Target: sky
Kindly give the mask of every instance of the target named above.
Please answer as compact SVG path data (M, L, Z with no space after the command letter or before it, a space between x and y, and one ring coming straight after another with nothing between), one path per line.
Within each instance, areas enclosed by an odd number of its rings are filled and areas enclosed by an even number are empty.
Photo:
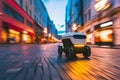
M65 29L66 28L62 25L65 25L65 12L67 1L68 0L43 0L44 3L46 7L51 20L53 20L54 23L58 31L64 31ZM62 27L61 28L61 26L62 26Z

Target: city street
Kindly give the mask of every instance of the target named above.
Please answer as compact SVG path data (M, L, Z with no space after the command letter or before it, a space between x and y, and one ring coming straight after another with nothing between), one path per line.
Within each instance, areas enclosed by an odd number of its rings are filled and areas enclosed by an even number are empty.
M116 49L106 48L96 47L92 46L91 48L92 54L89 59L84 59L82 55L83 54L77 54L77 59L73 60L67 60L63 52L62 58L58 57L57 48L58 44L61 44L59 43L53 43L49 44L43 44L39 45L35 44L22 44L4 45L0 45L0 80L119 80L120 78L120 49Z

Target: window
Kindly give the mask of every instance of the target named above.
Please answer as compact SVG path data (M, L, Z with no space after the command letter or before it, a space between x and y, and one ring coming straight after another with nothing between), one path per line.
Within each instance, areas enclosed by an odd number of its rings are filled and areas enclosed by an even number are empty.
M30 0L30 4L32 5L32 0Z
M88 10L87 13L84 14L84 23L85 23L91 19L91 10Z
M27 20L27 22L26 20L27 26L32 27L32 23L31 22Z
M92 19L91 18L91 10L89 10L88 13L88 20Z
M85 14L84 17L84 23L88 22L87 21L87 14Z
M30 9L30 14L32 17L32 11Z
M3 6L3 11L10 16L16 19L21 22L24 22L24 18L18 13L14 10L5 4Z
M28 12L28 8L26 4L26 12Z
M20 0L20 6L23 7L23 0Z

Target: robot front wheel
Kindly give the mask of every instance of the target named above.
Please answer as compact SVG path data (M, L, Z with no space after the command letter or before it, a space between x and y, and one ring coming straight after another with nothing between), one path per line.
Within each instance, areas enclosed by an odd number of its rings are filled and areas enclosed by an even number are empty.
M58 48L58 56L60 56L61 58L63 50L62 46L59 45Z
M75 58L76 55L75 54L72 49L72 48L69 47L65 49L65 55L68 59L72 59Z
M72 49L73 48L67 47L65 50L65 56L69 59L75 58L76 56ZM82 51L84 58L88 58L91 54L91 50L89 46L85 46L83 52ZM64 51L62 47L63 46L58 46L58 56L62 57L60 56L62 56L62 52Z
M83 54L84 58L88 58L91 54L91 51L90 46L85 46L83 52Z

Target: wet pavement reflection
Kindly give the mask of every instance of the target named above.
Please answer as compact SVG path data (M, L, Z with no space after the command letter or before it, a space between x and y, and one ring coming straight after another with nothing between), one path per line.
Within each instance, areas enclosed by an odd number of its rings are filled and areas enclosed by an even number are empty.
M119 58L120 56L119 51L120 53L120 49L112 49L95 47L91 47L92 53L93 54L89 57L91 58L84 59L82 54L76 54L77 58L70 60L69 60L66 58L64 53L63 52L62 58L58 56L57 49L57 47L59 43L56 43L52 44L48 44L36 45L32 44L20 45L8 45L1 47L0 48L0 80L114 80L112 79L119 80L120 78L120 58Z

